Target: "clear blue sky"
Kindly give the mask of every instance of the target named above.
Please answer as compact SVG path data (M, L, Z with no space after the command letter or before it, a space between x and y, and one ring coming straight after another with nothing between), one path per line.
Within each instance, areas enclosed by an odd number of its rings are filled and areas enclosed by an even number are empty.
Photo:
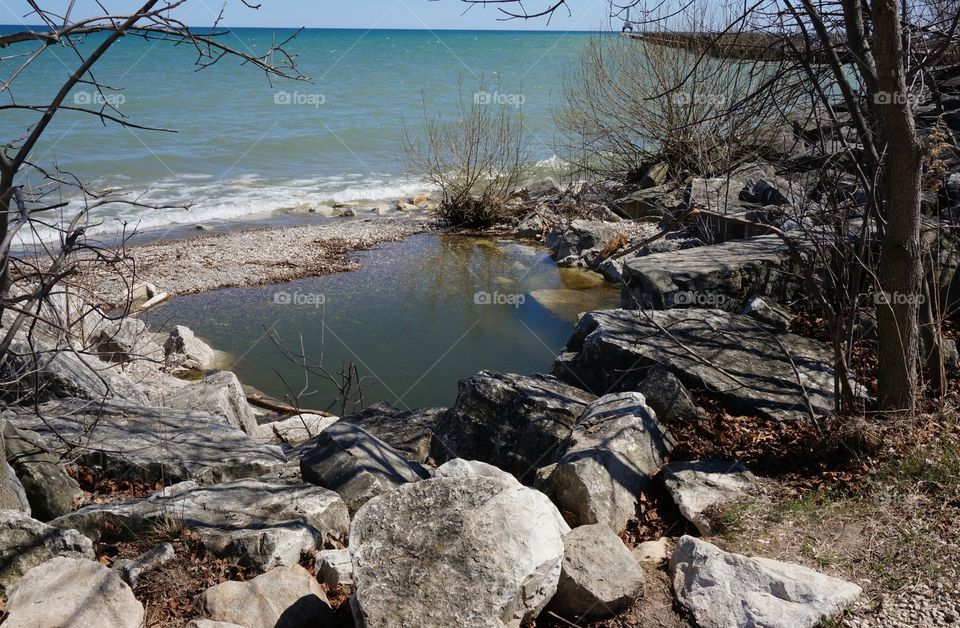
M549 24L542 18L530 21L515 20L504 22L497 20L502 16L494 6L474 6L464 13L468 5L458 0L260 0L260 10L247 9L240 0L227 0L223 24L234 27L260 26L267 27L453 29L597 30L608 25L609 0L570 0L572 16L563 7L556 12ZM179 12L180 17L189 24L198 26L209 25L223 6L223 0L189 0ZM22 0L0 0L0 23L11 24L25 23L34 24L38 21L30 18L28 2ZM103 4L112 12L121 13L140 3L129 0L103 0ZM78 0L74 15L80 16L100 13L93 0ZM41 7L60 12L69 4L69 0L37 0ZM525 6L530 13L539 11L548 6L548 0L527 0Z

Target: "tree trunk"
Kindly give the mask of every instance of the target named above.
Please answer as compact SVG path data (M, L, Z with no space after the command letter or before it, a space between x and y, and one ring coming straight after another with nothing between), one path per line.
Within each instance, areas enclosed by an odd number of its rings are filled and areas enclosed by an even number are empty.
M901 37L901 23L896 0L873 0L872 9L875 32L873 49L878 78L877 92L873 94L875 110L886 149L884 175L884 216L887 222L878 275L881 289L886 297L878 306L877 321L879 360L877 374L879 404L884 411L913 411L918 385L919 331L918 319L919 305L922 300L922 272L920 234L921 146L917 136L905 76L905 58Z

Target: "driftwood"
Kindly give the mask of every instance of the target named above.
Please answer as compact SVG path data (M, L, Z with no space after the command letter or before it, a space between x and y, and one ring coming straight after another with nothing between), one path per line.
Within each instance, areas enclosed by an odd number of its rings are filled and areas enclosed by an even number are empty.
M290 416L301 414L314 414L329 417L335 417L336 415L326 411L314 409L298 408L259 392L247 392L246 397L247 401L251 404L264 409Z

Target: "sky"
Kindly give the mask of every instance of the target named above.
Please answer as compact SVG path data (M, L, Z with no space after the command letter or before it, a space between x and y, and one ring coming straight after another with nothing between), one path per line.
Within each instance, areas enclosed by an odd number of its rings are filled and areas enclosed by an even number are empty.
M223 25L234 27L381 28L424 29L501 29L534 30L598 30L608 27L609 0L570 0L570 12L561 7L547 23L547 19L501 21L502 15L495 6L471 6L459 0L255 0L261 5L259 10L247 9L240 0L226 0ZM183 21L193 26L209 26L224 5L224 0L188 0L178 12ZM30 18L28 3L24 0L0 0L0 24L34 24L39 21ZM101 0L110 12L122 13L142 4L131 0ZM73 16L87 16L101 13L93 0L77 0ZM41 7L60 13L69 5L69 0L37 0ZM549 6L548 0L527 0L525 5L529 13L538 12Z

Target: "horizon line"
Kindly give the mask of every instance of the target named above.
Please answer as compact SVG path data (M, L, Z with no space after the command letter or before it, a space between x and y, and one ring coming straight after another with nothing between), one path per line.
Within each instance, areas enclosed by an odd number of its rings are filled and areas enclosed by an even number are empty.
M566 30L558 28L525 29L489 28L448 28L444 27L432 28L389 28L353 26L329 27L283 26L227 26L221 25L216 27L225 31L240 30L301 30L308 31L329 30L352 31L411 31L434 32L487 32L496 33L511 32L534 33L596 33L619 32L597 29L576 29ZM0 28L48 29L47 25L37 24L33 25L23 24L0 24ZM212 29L215 25L188 25L192 30L201 28Z

